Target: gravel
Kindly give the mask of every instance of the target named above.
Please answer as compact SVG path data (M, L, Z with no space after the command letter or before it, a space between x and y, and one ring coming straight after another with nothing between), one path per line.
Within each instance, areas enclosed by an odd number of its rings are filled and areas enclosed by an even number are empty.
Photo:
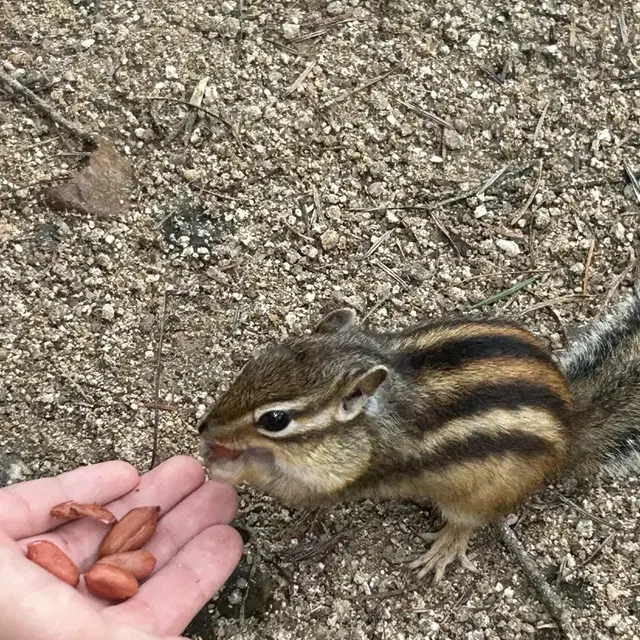
M157 348L165 290L169 292L162 354L160 456L198 452L195 419L257 347L307 329L326 309L348 304L378 327L401 328L420 318L451 314L503 314L520 319L560 350L575 326L593 317L630 261L639 207L627 173L637 165L640 94L637 80L639 3L478 0L338 0L295 3L278 0L131 3L90 0L24 1L0 6L0 65L68 118L112 140L118 155L132 165L136 183L118 185L128 195L107 214L49 209L48 191L82 169L86 149L22 101L0 90L0 455L3 482L45 476L86 463L122 457L144 470L150 461ZM419 583L400 561L424 551L417 534L431 526L423 508L405 503L343 505L310 519L245 489L239 521L251 533L245 561L276 582L241 624L235 602L207 607L204 638L430 638L557 638L557 633L520 570L488 529L474 539L471 552L482 573L466 577L457 566L438 589ZM536 495L523 509L516 532L572 609L584 639L639 638L638 478L621 483L563 484ZM537 280L492 304L482 301L535 275ZM287 554L305 544L323 551L302 562ZM186 105L201 84L201 111Z

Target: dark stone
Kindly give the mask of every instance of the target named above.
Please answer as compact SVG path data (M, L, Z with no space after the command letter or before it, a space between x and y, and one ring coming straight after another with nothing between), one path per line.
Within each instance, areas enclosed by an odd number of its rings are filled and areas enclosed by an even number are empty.
M241 562L228 580L225 586L221 591L217 600L216 605L220 615L226 618L237 620L241 618L242 603L244 600L244 619L261 616L268 611L273 601L273 594L277 583L256 566L255 570L244 562Z

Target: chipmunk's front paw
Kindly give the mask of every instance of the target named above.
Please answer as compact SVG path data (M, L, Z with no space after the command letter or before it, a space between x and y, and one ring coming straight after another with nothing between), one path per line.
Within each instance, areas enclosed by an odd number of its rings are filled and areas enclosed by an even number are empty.
M448 523L437 533L426 534L421 537L434 540L430 550L408 565L413 569L420 569L417 576L422 579L430 572L434 571L433 584L439 583L443 576L448 565L457 558L465 570L472 572L479 571L467 556L466 552L473 529Z

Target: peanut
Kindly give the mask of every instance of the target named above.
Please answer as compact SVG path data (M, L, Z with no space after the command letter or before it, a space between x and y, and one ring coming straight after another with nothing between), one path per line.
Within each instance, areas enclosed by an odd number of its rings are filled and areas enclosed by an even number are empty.
M100 558L115 554L139 549L148 542L156 531L160 507L156 506L153 507L138 507L131 510L107 533L100 546L98 554Z
M76 588L79 583L80 575L78 567L58 546L51 542L46 540L38 540L27 545L27 558L68 584Z
M137 593L138 589L138 583L135 577L130 571L106 564L99 564L95 563L84 575L85 583L90 593L97 597L109 600L114 600L119 601L128 599Z
M102 558L97 561L95 565L100 565L105 564L130 571L134 575L137 580L142 580L148 577L154 569L157 561L154 555L148 551L140 548L139 550L113 554Z

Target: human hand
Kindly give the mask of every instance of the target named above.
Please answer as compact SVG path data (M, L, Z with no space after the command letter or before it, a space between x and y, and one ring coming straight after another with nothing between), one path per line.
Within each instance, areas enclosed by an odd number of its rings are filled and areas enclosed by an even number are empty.
M80 468L54 477L16 484L0 490L0 636L5 640L147 640L180 634L199 610L227 580L241 557L243 545L240 535L228 525L237 511L237 495L231 486L205 481L204 471L195 459L185 456L175 456L141 477L129 463L112 461ZM155 535L145 547L158 558L154 571L131 599L115 605L89 595L83 581L74 589L25 557L27 543L38 538L55 542L84 572L96 561L98 547L106 532L105 525L88 518L63 524L49 515L50 507L69 500L104 504L118 519L133 507L159 505L161 518Z

